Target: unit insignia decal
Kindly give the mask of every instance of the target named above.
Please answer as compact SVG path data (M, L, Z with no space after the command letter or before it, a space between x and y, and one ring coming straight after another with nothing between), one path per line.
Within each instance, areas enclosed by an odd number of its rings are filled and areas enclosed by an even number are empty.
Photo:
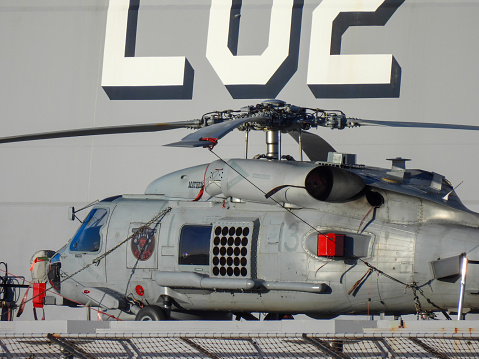
M132 232L137 234L131 239L131 249L133 254L135 258L141 261L145 261L152 257L155 247L155 235L154 237L155 230L148 228L133 228Z

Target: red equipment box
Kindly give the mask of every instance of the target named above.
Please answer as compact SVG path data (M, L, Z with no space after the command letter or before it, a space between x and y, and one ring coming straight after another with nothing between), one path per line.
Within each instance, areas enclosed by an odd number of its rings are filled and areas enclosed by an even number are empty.
M34 309L35 308L43 308L44 303L45 293L46 284L44 283L33 283L33 298L32 300Z
M344 243L345 235L343 234L327 233L329 234L318 234L318 256L337 257L344 257Z

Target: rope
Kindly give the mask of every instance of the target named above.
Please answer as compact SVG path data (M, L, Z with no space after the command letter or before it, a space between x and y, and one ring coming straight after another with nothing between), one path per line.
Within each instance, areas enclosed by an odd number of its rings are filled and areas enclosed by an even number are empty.
M363 218L358 228L357 233L362 233L361 228L365 220L371 212L377 208L379 208L375 206L372 206ZM374 220L375 215L373 213L373 217L371 221ZM362 229L364 230L367 226L367 225Z
M349 295L353 294L353 296L354 296L361 286L373 271L370 267L365 274L354 284L348 292L347 294Z

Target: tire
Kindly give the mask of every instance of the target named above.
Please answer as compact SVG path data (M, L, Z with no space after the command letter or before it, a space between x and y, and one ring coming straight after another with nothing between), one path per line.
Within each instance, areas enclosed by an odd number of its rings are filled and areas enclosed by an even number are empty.
M159 321L166 320L166 316L164 312L160 307L153 305L148 305L141 309L137 314L135 318L136 321Z

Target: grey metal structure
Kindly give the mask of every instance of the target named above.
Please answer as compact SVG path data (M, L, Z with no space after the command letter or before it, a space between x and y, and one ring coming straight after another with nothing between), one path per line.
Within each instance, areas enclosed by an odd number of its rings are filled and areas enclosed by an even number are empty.
M161 179L143 195L124 196L97 205L109 217L100 252L114 248L113 240L123 241L164 208L172 208L155 230L156 255L135 267L134 252L113 252L78 274L93 303L101 297L112 306L126 306L124 289L143 276L162 290L153 293L164 297L173 294L186 300L202 295L189 288L167 287L163 273L173 270L186 274L179 282L184 286L200 285L202 291L212 291L219 310L227 297L233 301L247 294L231 291L231 283L214 278L214 237L209 238L210 260L191 275L179 261L180 251L164 242L170 227L178 240L180 218L230 228L257 228L253 263L237 267L248 274L234 287L251 293L255 303L244 308L261 310L272 293L302 306L301 312L313 307L305 298L322 298L324 312L357 312L377 311L457 310L460 282L449 283L459 271L463 251L474 262L476 214L464 208L452 188L470 209L478 211L475 157L478 145L475 131L455 131L453 126L475 126L472 107L477 93L477 1L418 1L346 0L339 7L332 1L193 1L186 3L166 0L154 1L11 1L0 3L0 45L5 56L0 57L0 97L2 137L85 128L115 128L119 135L46 140L0 145L0 221L3 261L9 262L9 278L28 278L31 253L44 248L60 248L74 233L77 225L64 220L68 206L82 207L95 200L123 193L141 193L152 179L183 168L190 168ZM360 118L391 121L396 127L412 123L451 123L450 129L383 127L328 131L328 143L320 146L341 152L328 160L324 149L317 158L308 145L320 147L318 139L304 133L297 136L314 164L253 162L246 168L267 193L277 188L268 200L240 180L229 189L236 173L229 167L217 167L208 179L212 202L190 202L198 196L207 164L217 164L215 156L207 151L162 146L190 134L180 129L175 137L164 132L127 135L117 126L136 124L138 131L151 131L141 125L167 121L166 129L212 109L238 109L268 98L281 98L304 107L339 109ZM318 204L303 194L304 183L293 176L319 167L331 168L329 176L353 178L368 191L380 194L386 200L378 209L369 211L381 198L375 195L355 198L346 205L324 201ZM361 260L316 259L312 233L318 230L346 233L346 248ZM254 133L250 133L249 157L263 153L271 159L286 154L298 157L298 148L285 133L270 132L269 149L254 145ZM214 149L221 158L236 158L243 150L242 137L232 133ZM475 266L471 264L465 291L465 308L475 308ZM69 274L98 256L70 252L75 259ZM276 198L294 213L299 212L313 228L282 209L270 209L271 198ZM376 272L367 274L361 259L409 286L404 293L404 285ZM385 159L399 156L414 159L403 172L400 159L391 169ZM46 312L49 319L72 314L49 305ZM338 300L323 290L329 287L344 294ZM346 294L365 274L363 284L356 293ZM116 255L122 264L113 271L108 266ZM165 193L160 187L179 178ZM243 160L231 160L229 165L244 166ZM357 162L343 153L358 153ZM272 165L270 169L261 170L257 163ZM127 212L141 202L133 217ZM231 178L229 183L221 179L222 171ZM17 291L14 296L17 302L24 292ZM276 181L274 186L264 177L269 176ZM286 273L275 277L280 268Z
M106 357L125 358L150 357L187 358L364 358L464 358L476 356L479 345L476 321L450 322L446 323L442 321L409 322L333 320L329 321L240 322L200 322L186 322L152 323L63 321L47 322L18 322L13 325L0 325L0 354L6 357L47 357L102 358Z

